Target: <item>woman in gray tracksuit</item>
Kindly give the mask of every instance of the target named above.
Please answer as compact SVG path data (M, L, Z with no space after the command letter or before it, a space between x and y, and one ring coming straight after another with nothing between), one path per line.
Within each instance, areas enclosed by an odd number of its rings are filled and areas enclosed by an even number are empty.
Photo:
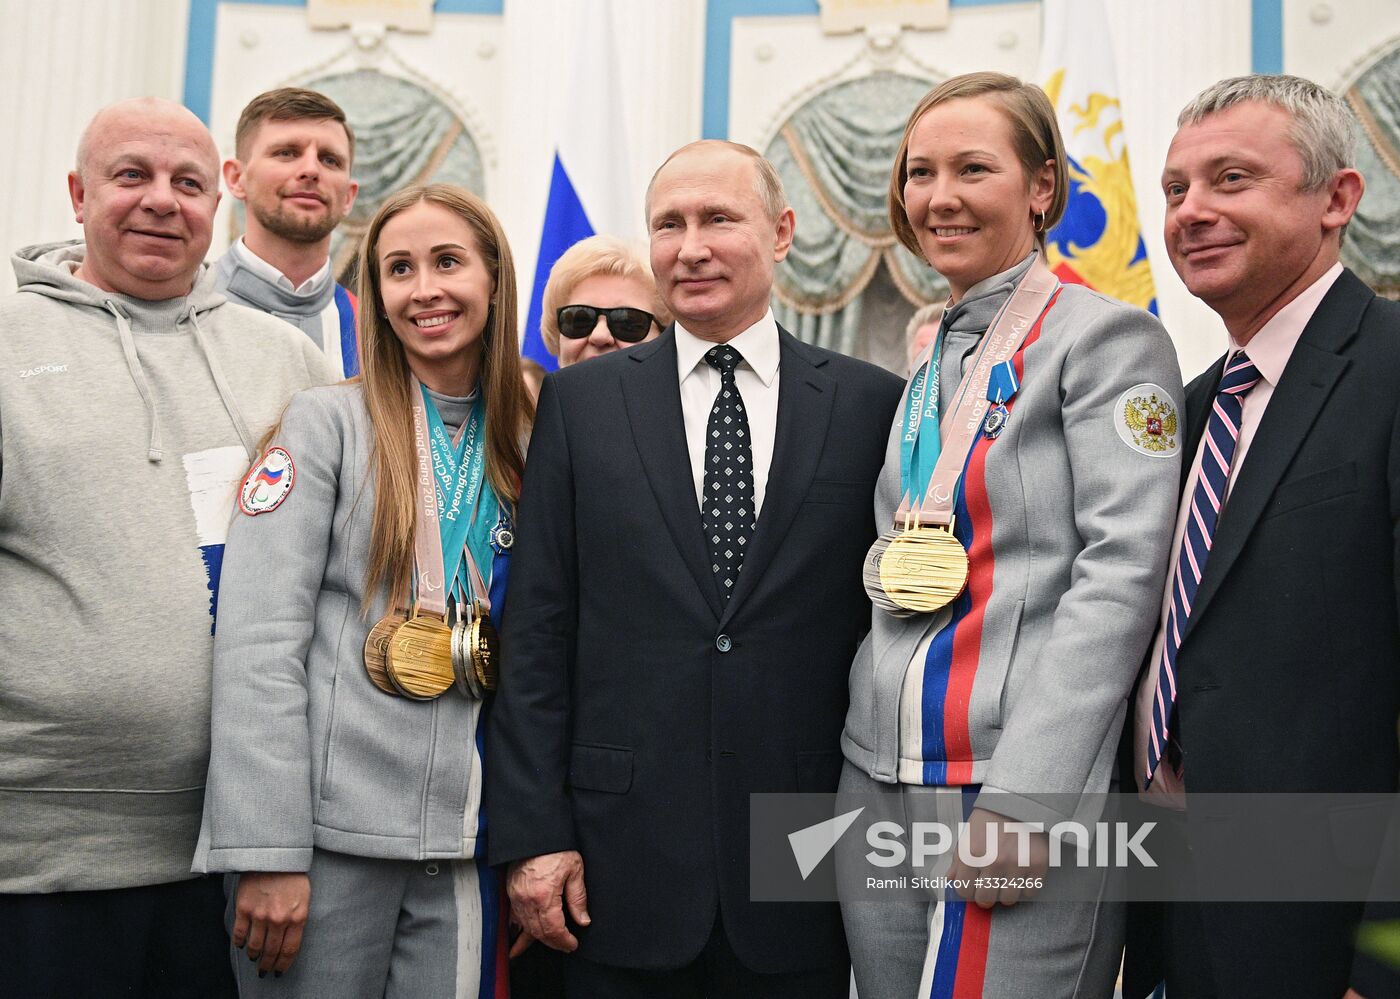
M458 187L436 185L406 189L385 202L364 236L359 255L361 380L297 394L239 492L222 569L215 648L211 759L195 870L232 873L228 921L241 995L473 997L506 995L502 895L485 857L481 800L483 700L455 686L426 692L405 673L367 671L366 639L377 622L387 635L400 625L394 611L418 611L449 593L460 614L474 600L499 611L531 410L519 369L513 263L502 230L485 203Z
M950 504L954 535L967 554L969 574L963 593L937 611L900 616L879 608L852 665L841 790L954 826L965 820L976 856L980 831L1004 819L1052 827L1063 819L1093 824L1107 792L1127 697L1156 620L1174 518L1182 436L1180 375L1171 342L1154 316L1079 285L1060 282L1043 261L1045 237L1064 212L1069 177L1054 110L1040 88L991 72L948 79L925 96L911 116L893 172L891 218L897 236L948 279L952 294L932 350L923 352L891 436L875 499L878 525L891 530L905 494ZM1041 870L1033 858L1028 868L999 868L977 888L883 904L842 879L842 905L860 997L1110 997L1122 944L1121 909L1103 899L1102 877L1090 889L1099 901L1017 904L1023 888L1067 873ZM943 433L932 474L916 475L925 439L926 385L939 401L928 424ZM952 499L941 498L936 484L947 460L957 480Z

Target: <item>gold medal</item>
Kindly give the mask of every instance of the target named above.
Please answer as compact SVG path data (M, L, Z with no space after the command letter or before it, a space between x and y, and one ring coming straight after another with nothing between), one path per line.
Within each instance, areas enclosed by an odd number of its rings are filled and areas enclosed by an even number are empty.
M393 696L399 696L399 692L391 682L387 666L390 641L394 633L407 619L407 613L401 609L397 609L379 620L371 629L365 641L363 654L366 671L373 684L382 691Z
M394 689L405 697L416 700L431 700L450 688L455 681L451 651L452 630L445 619L415 612L414 616L399 626L390 640L387 662L387 672Z
M452 633L452 658L458 689L471 698L480 699L496 689L499 638L485 607L480 601L473 601L465 618L457 620Z
M867 592L876 606L898 616L933 613L950 603L965 590L969 572L967 552L953 534L950 527L925 527L915 526L895 534L881 536L867 555L864 577Z
M483 691L494 692L497 688L499 665L499 636L486 610L480 603L475 603L476 612L472 624L469 644L473 666L478 681Z
M951 412L933 409L914 390L924 385L921 375L907 387L900 464L903 496L895 513L895 533L882 535L870 549L864 567L864 586L875 606L896 615L930 614L952 603L968 586L969 555L952 530L962 472L977 441L998 436L1011 414L1005 405L1020 381L1013 363L1016 353L1034 332L1054 300L1061 283L1038 253L982 338L982 345L960 378ZM937 434L941 442L933 469L909 450L908 443L917 443L924 428L924 413L930 417L930 438ZM931 371L935 359L932 353L921 356L920 372ZM937 379L928 392L937 392Z
M899 606L916 613L932 613L952 602L966 587L969 571L968 554L949 528L933 527L914 527L899 534L891 542L881 561L880 574L882 587L891 600Z

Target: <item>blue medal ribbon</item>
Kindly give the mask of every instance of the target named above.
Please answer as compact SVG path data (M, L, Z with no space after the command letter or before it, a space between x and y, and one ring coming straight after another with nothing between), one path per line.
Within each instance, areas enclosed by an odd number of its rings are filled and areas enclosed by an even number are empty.
M499 503L485 473L485 437L486 411L484 397L479 393L467 418L458 445L452 442L433 399L425 386L422 390L429 427L429 436L438 508L445 578L462 599L474 592L464 554L468 549L488 591L491 584L494 553L490 538L499 516Z
M996 365L990 373L986 395L987 401L991 403L982 424L983 433L989 439L996 439L1005 427L1009 419L1009 413L1006 404L1020 388L1013 361L1005 361Z
M907 391L900 451L902 496L915 501L927 487L941 452L941 439L939 427L939 373L944 334L941 327L927 361L913 374Z
M989 377L986 399L995 405L1000 405L1010 400L1020 388L1013 361L1004 361L993 368Z

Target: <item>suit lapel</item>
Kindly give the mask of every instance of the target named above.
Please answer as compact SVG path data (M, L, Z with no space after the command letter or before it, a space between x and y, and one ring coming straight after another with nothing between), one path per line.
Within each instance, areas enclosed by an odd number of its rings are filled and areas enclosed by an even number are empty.
M668 329L659 339L629 349L626 354L634 363L626 367L620 380L632 433L645 473L673 541L712 612L718 618L723 610L710 570L690 463L680 399L674 329Z
M1210 554L1188 623L1187 636L1199 620L1243 549L1295 455L1350 361L1337 353L1354 334L1373 293L1348 271L1344 271L1319 305L1293 351L1253 439L1216 530Z
M772 564L813 479L827 435L837 383L820 369L826 361L780 327L779 401L773 454L759 520L745 556L738 582L720 621L723 628Z

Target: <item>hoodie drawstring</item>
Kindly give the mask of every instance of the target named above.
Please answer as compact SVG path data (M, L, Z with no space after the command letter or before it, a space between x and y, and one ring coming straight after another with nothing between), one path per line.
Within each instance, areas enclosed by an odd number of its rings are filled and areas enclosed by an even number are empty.
M148 460L159 464L163 459L158 412L152 399L150 389L137 353L133 336L127 317L117 304L109 299L104 301L105 306L115 319L123 352L131 377L147 411L150 421L150 434L148 448Z
M255 441L219 366L215 354L210 348L205 335L197 320L195 307L190 307L187 316L193 328L196 340L204 356L222 403L232 422L248 457L250 464L255 458Z
M138 354L128 318L118 304L109 299L103 303L116 320L121 346L132 379L150 418L150 436L148 448L148 460L159 464L163 459L163 454L158 413ZM222 371L197 320L195 307L189 307L186 317L192 326L196 341L206 361L222 403L233 424L250 462L255 459L255 441L227 383Z

